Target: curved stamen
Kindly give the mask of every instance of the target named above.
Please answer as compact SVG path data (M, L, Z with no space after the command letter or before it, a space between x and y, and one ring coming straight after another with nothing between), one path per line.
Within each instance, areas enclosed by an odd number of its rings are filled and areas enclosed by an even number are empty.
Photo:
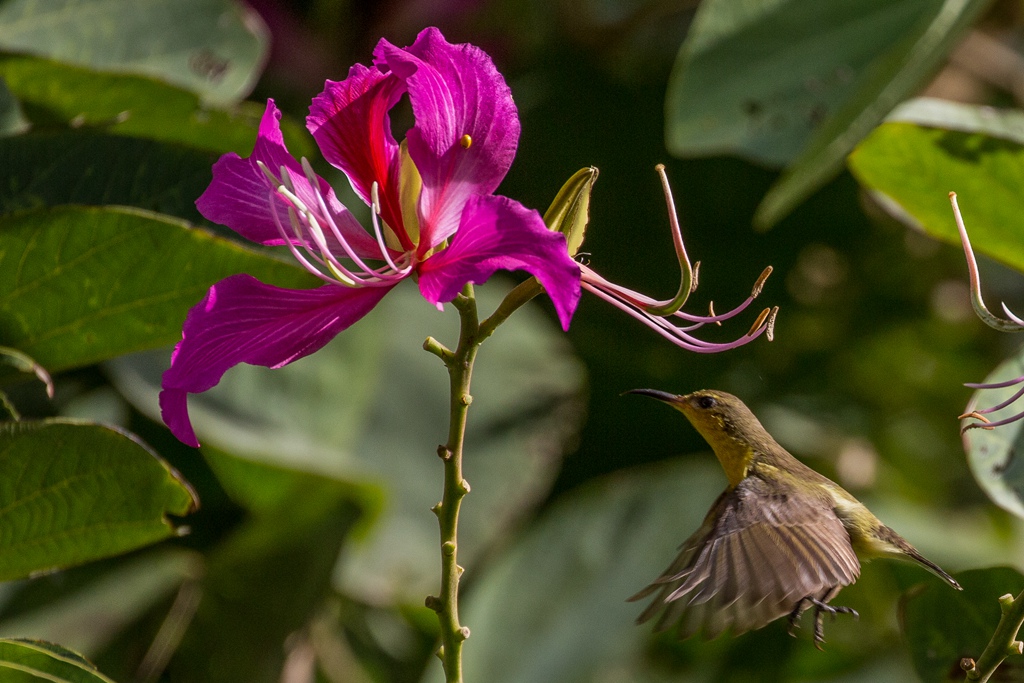
M663 316L671 315L679 311L696 287L696 282L693 270L688 259L681 233L673 196L670 187L664 165L658 164L655 168L661 180L663 191L665 197L673 243L680 269L680 284L676 295L671 299L663 301L656 301L641 308L652 315Z
M410 267L399 273L389 272L384 268L378 270L367 265L355 252L337 227L336 223L327 215L332 233L347 255L362 272L360 276L347 268L335 257L326 242L326 238L315 214L287 185L283 184L278 187L278 192L294 206L304 217L312 239L322 255L323 259L311 254L309 255L333 272L338 271L344 273L343 284L350 284L344 280L350 278L356 283L368 286L395 282L408 274ZM292 184L288 169L282 167L282 175L288 178L288 184ZM315 195L321 205L326 208L320 193L316 190ZM301 233L301 228L296 228L297 232Z
M372 285L375 277L364 270L364 274L358 275L339 262L334 256L326 244L323 232L312 213L298 197L282 185L277 191L293 205L289 207L289 218L296 235L297 239L304 248L310 258L329 270L343 284L347 286L365 286ZM313 252L303 232L308 232L318 250L319 254ZM305 220L305 224L300 223L296 212L301 212Z
M991 430L997 427L1009 424L1024 418L1024 411L1007 418L991 422L985 421L968 424L961 429L961 434L971 429L978 428ZM980 419L982 416L976 416L968 414L963 417L976 417Z
M324 234L315 216L308 210L303 213L306 220L306 226L313 238L319 254L309 251L310 257L338 276L343 284L349 284L349 280L360 286L371 286L379 280L364 269L361 274L357 274L342 264L333 254L327 245ZM290 207L289 214L294 223L299 222L294 209ZM299 225L295 229L301 229Z
M1002 306L1004 312L1010 320L1024 328L1024 319L1019 317L1011 311L1003 301Z
M580 264L583 280L611 293L629 304L649 313L649 306L656 306L659 302L645 295L607 280L588 266ZM679 310L671 315L700 325L728 320L743 312L753 301L757 294L753 294L733 309L724 313L710 316L700 316ZM764 273L758 282L763 285ZM755 292L759 292L755 285Z
M1024 395L1024 388L1022 388L1017 391L1009 398L998 404L988 408L971 411L978 414L983 415L992 413L1002 409L1008 406L1016 401Z
M296 202L298 206L288 206L289 218L295 237L294 241L288 239L285 229L277 215L274 216L275 224L293 255L308 271L329 282L351 287L376 286L389 283L371 275L358 275L336 260L323 242L323 233L312 214L299 199L282 185L276 192L290 202ZM304 234L304 227L312 235L320 253L316 253L310 246ZM329 271L333 277L328 276L310 262L310 259ZM309 224L304 225L300 222L297 211L301 211ZM302 247L308 256L308 259L298 252L295 242ZM329 259L322 258L325 253ZM321 240L317 243L317 235ZM287 171L283 169L286 176Z
M955 220L968 266L972 305L977 315L987 324L997 330L1009 332L1019 332L1024 328L1016 316L1011 316L1011 321L1000 318L989 311L982 298L979 270L961 213L958 206L956 192L949 192L949 198L953 211Z
M381 211L379 196L379 185L377 181L373 181L371 188L371 220L377 241L384 259L395 271L400 270L391 259L389 255L389 251L381 229L379 216Z
M664 317L652 315L627 301L618 298L589 282L585 280L581 283L583 288L631 316L650 328L674 344L682 348L699 353L712 353L732 349L746 344L759 336L767 330L770 325L765 325L751 334L729 343L716 343L703 341L686 334L685 330L671 325Z
M969 388L978 389L995 389L1004 388L1024 382L1024 376L996 383L965 383L964 386Z
M401 267L390 257L390 250L385 243L374 219L374 225L381 256L392 272L384 268L378 269L371 268L356 255L334 219L319 188L317 177L307 159L303 156L300 161L307 180L314 189L314 196L332 234L349 257L365 272L386 280L395 281L406 277L412 269L411 259ZM380 211L375 180L373 189L374 205L371 216L375 217Z
M276 211L272 211L272 215L274 223L284 242L296 260L309 272L315 276L329 283L335 284L338 283L339 278L327 276L318 268L311 264L300 252L294 243L293 239L289 238L288 234L281 221ZM273 200L276 195L276 190L270 190L270 199ZM342 284L355 285L355 282Z

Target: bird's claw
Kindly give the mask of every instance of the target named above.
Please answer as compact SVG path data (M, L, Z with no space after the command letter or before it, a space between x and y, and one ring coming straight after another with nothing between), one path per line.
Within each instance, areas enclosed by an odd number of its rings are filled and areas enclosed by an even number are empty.
M831 614L833 621L838 613L851 614L855 619L859 619L859 613L853 608L842 606L834 606L811 596L806 596L799 601L789 617L789 634L796 637L795 629L799 626L799 620L804 612L813 607L815 612L814 631L814 643L816 648L821 650L824 642L823 623L825 613Z

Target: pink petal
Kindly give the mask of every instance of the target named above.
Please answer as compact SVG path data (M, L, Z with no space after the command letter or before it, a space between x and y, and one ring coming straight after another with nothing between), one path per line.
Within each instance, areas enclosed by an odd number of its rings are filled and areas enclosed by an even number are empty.
M240 363L277 368L317 351L335 336L368 313L391 288L385 287L354 289L331 284L310 290L285 289L264 284L249 275L239 274L227 278L213 285L204 299L190 310L183 327L183 337L174 350L170 367L163 375L160 402L163 419L172 432L183 442L194 447L199 446L187 414L187 394L203 392L217 384L228 369Z
M319 209L314 190L306 178L300 164L286 149L280 127L281 114L271 98L262 118L253 152L249 157L244 159L233 153L223 155L213 166L213 181L196 202L197 208L207 219L226 226L251 241L266 245L285 244L274 221L274 212L289 231L288 202L270 191L274 188L256 163L261 160L275 176L280 178L282 165L289 170L299 199L313 210L322 226L328 220ZM357 253L366 257L380 257L380 247L337 199L332 188L323 178L316 176L318 188L334 221ZM329 246L337 243L329 237Z
M458 226L465 202L473 194L492 194L504 177L515 155L520 129L517 111L509 88L489 56L475 45L448 43L436 28L428 28L420 33L413 45L406 49L398 48L383 39L376 48L375 61L383 68L388 68L407 85L416 125L407 135L410 155L424 180L419 207L421 230L419 253L424 254L451 236ZM469 140L469 148L463 146L463 140Z
M471 197L463 214L461 223L450 245L425 261L420 268L419 286L424 297L435 304L452 300L467 282L482 284L497 270L524 270L536 276L551 298L563 328L567 330L580 296L580 267L568 256L565 238L562 234L548 230L539 214L506 197L493 196Z
M347 79L339 82L327 80L324 91L313 99L307 119L307 127L317 142L326 160L346 173L355 191L367 204L371 204L371 185L378 182L382 218L407 243L403 245L407 250L413 248L404 231L399 200L399 149L392 133L388 113L405 91L399 80L376 69L357 64L350 68Z

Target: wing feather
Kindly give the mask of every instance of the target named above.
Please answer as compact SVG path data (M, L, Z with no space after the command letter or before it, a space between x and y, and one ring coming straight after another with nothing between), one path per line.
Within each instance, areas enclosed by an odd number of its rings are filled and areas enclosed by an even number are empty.
M859 577L860 565L846 531L827 498L748 475L738 486L721 494L699 529L681 545L680 553L660 577L629 600L655 596L637 619L640 624L657 616L656 630L675 628L682 639L701 631L710 638L730 629L736 634L759 628L792 611L801 599L809 596L821 598L833 590L851 584Z

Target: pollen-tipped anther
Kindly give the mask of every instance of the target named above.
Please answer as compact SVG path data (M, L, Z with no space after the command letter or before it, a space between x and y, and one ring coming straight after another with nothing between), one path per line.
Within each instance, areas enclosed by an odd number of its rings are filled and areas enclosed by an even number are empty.
M751 297L755 298L759 296L768 278L773 271L773 267L769 265L763 270L761 274L755 282L751 292Z
M752 336L758 332L769 317L772 309L768 308L763 309L755 320L747 334L747 336Z

